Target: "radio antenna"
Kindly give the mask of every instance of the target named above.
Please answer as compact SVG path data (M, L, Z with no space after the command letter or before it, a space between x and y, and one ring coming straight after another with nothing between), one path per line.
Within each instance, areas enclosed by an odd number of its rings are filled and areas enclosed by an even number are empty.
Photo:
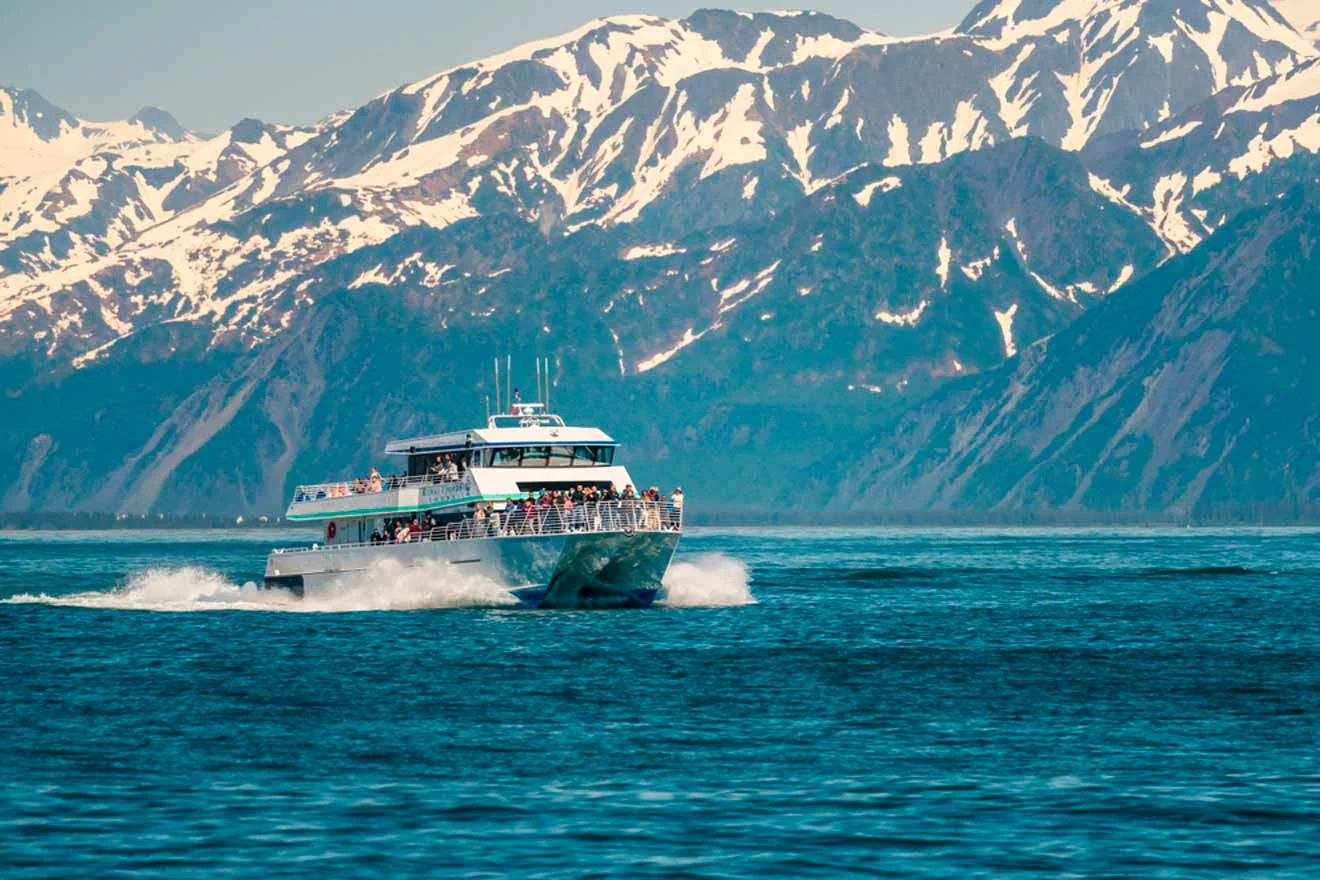
M499 362L498 357L494 357L494 369L496 408L497 413L501 411L501 405L500 401L501 395Z
M537 357L535 361L536 369L536 379L537 397L543 401L545 400L542 391L541 357Z
M513 402L511 380L511 353L506 356L506 369L505 373L506 391L506 399L511 409Z
M550 365L550 357L545 357L545 374L546 390L545 394L546 404L546 411L551 412L550 401L551 392Z

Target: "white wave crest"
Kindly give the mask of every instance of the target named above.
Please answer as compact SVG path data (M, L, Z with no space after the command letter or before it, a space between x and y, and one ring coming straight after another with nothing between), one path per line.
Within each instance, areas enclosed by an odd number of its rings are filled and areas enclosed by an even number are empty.
M735 558L719 553L707 553L672 562L664 578L664 593L660 603L668 607L732 607L757 603L749 587L750 577L746 565Z
M0 601L10 604L38 604L88 608L171 612L233 610L278 612L343 612L506 607L518 604L505 586L479 574L460 570L445 561L434 560L408 565L389 559L378 561L365 571L348 573L300 598L285 590L266 590L251 582L239 586L213 570L195 566L153 568L131 575L123 585L111 590L61 594L19 594ZM719 554L705 554L672 563L665 578L662 604L669 607L725 607L753 604L747 568L738 560Z
M235 585L216 572L198 567L154 568L130 576L124 585L111 591L95 591L62 595L22 594L3 600L9 603L31 603L92 608L176 612L231 610L290 612L343 612L510 606L517 602L501 585L485 577L458 570L445 561L432 561L407 567L394 560L381 560L362 572L349 573L300 599L286 590L263 590L253 583Z

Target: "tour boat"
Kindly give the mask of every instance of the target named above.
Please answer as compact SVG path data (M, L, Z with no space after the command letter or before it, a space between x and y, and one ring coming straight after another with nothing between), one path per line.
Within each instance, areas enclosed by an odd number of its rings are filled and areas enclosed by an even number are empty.
M357 573L366 573L380 560L393 560L407 567L442 563L456 571L477 573L501 585L523 606L558 608L649 606L662 591L662 581L682 533L682 491L661 499L640 497L626 468L614 460L618 444L597 427L571 427L541 404L516 401L504 413L488 416L486 427L388 442L385 451L407 470L397 476L367 475L334 482L298 486L285 515L291 523L318 523L322 538L310 546L274 550L268 558L264 586L305 595ZM590 500L562 503L585 491Z

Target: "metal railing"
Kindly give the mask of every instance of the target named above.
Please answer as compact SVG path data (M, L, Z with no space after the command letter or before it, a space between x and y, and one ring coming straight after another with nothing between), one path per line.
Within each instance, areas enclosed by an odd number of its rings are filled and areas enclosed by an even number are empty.
M373 494L411 487L444 484L462 481L467 476L465 471L455 475L382 476L378 478L356 478L352 480L315 484L300 485L295 490L293 502L298 503L367 494Z
M396 541L392 537L381 541L323 544L309 547L277 549L276 554L335 551L396 544L521 536L534 536L616 532L677 532L682 530L683 508L664 502L623 499L615 501L584 503L569 508L555 505L536 506L529 510L513 505L484 517L468 516L456 522L408 533L406 540Z

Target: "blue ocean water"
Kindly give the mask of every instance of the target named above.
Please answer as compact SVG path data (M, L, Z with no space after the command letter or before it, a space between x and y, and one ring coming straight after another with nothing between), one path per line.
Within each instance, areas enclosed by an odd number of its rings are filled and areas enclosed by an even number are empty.
M685 535L665 606L636 612L538 612L493 607L499 591L440 572L388 572L331 597L301 603L241 587L259 577L271 533L23 534L0 536L0 866L3 877L632 877L871 876L1320 877L1320 533L1313 531L734 530Z

